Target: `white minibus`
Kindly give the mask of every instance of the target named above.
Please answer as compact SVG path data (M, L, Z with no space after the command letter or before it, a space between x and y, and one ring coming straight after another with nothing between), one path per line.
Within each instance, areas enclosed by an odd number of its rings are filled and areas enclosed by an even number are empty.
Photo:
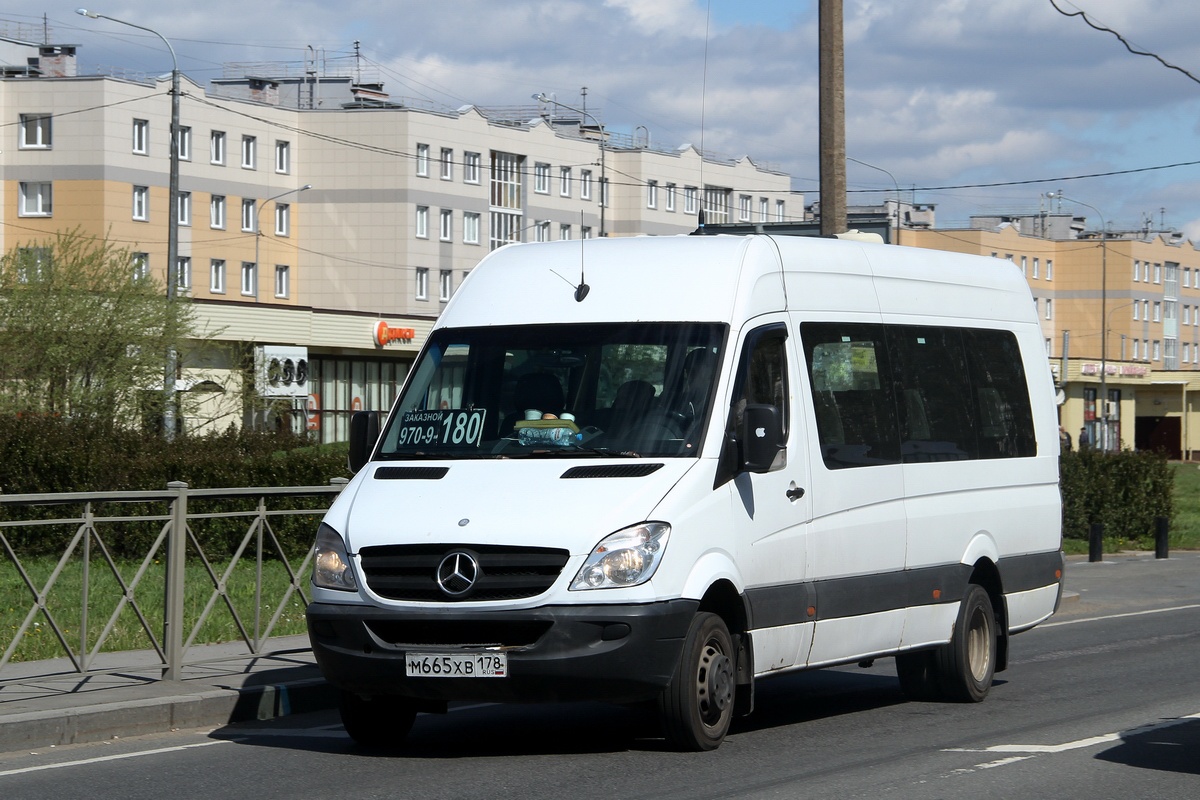
M707 751L720 745L734 716L752 712L757 681L786 672L895 657L900 689L913 698L980 702L1007 661L1011 637L1051 617L1060 599L1062 568L1056 397L1030 290L1014 264L998 259L835 239L754 234L605 239L502 246L482 260L448 301L384 423L366 412L352 419L351 479L318 528L308 621L311 643L324 676L340 690L342 721L358 743L377 747L402 742L419 711L443 712L451 701L599 700L653 706L672 747Z

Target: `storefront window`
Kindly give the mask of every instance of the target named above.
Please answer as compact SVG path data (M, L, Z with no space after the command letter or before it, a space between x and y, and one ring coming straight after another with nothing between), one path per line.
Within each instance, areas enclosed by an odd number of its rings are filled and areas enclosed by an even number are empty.
M308 401L307 428L311 436L323 443L346 441L349 436L349 421L353 412L359 410L388 411L407 372L408 364L404 362L312 356L310 360L310 385L314 390Z

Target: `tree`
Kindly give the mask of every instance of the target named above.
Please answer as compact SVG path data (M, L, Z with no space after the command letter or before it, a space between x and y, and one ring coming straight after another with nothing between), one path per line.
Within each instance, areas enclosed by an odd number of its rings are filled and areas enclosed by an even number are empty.
M129 250L71 231L41 242L19 246L0 257L0 413L50 415L85 419L101 425L122 425L140 419L140 414L161 415L164 405L164 372L170 350L181 354L194 344L194 315L188 298L167 299L165 289L148 274Z

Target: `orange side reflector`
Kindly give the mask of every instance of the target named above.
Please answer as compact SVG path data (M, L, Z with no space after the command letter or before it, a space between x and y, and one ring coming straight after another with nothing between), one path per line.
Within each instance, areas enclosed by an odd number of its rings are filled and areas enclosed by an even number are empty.
M811 617L815 616L816 612L816 608L813 606L809 606L807 609L807 614Z
M933 599L937 600L940 599L941 594L941 590L939 589L934 589L932 593Z

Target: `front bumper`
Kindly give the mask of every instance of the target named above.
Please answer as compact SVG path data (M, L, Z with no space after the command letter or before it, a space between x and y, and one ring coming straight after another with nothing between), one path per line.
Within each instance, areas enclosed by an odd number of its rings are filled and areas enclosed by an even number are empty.
M684 638L699 603L694 600L677 600L643 605L551 606L525 610L486 611L453 609L399 610L371 606L312 603L306 611L310 639L317 662L329 683L363 696L398 695L433 702L465 700L506 702L596 700L616 702L636 702L654 698L668 682L678 663ZM509 676L502 678L452 678L408 677L405 673L406 653L464 653L493 651L499 646L507 655Z

